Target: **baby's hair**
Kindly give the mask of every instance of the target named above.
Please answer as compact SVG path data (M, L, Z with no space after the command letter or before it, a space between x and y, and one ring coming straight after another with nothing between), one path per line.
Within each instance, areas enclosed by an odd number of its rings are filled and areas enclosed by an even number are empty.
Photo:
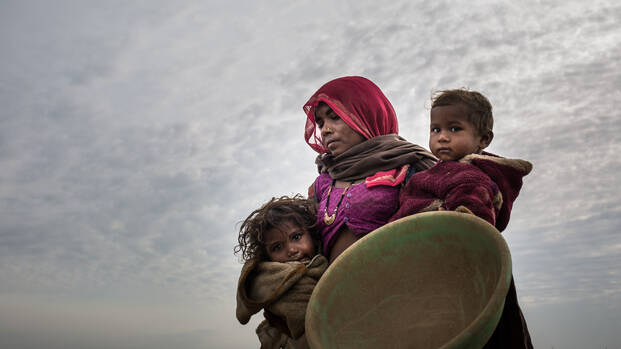
M262 206L251 213L244 221L241 225L238 238L238 244L234 249L235 254L241 252L242 259L245 261L256 259L261 260L269 260L264 241L264 233L270 229L277 228L282 224L288 222L306 230L310 234L316 249L319 249L319 245L320 238L315 228L316 220L316 211L315 202L307 199L298 194L292 197L284 196L277 198L274 197Z
M465 89L440 90L433 94L431 108L442 106L447 106L463 104L468 110L468 121L474 125L479 135L483 135L492 130L493 128L493 121L492 106L488 99L480 93L476 91L470 91Z

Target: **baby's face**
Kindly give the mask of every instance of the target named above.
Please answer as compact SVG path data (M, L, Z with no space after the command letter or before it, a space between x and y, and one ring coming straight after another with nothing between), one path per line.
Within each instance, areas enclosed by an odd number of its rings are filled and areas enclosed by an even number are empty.
M473 153L478 153L488 145L487 137L480 136L472 123L468 120L466 107L461 105L451 105L447 106L439 106L432 108L431 112L429 148L435 156L444 161L453 161L458 160L466 155Z
M268 255L272 261L281 262L287 262L294 261L307 262L311 260L315 253L315 247L309 232L302 228L291 222L285 222L279 226L271 229L266 232L264 236L265 240L265 244Z

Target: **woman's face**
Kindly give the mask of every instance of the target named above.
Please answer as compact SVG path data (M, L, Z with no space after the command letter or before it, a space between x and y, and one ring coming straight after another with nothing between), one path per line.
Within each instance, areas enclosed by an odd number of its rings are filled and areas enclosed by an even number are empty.
M337 156L341 154L353 146L363 142L365 139L362 135L356 132L352 129L325 103L320 103L315 109L315 121L321 132L322 142L325 148L327 148L332 155Z

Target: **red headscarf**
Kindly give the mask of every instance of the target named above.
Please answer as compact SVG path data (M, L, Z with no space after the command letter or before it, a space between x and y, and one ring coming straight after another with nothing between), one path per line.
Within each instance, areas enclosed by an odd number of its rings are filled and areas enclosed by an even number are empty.
M366 139L370 139L377 136L392 134L398 134L398 124L394 109L379 87L366 78L357 76L337 78L323 85L308 101L303 108L307 116L305 131L305 140L314 150L320 153L327 153L328 149L323 146L315 121L315 108L321 102L325 102L347 125Z

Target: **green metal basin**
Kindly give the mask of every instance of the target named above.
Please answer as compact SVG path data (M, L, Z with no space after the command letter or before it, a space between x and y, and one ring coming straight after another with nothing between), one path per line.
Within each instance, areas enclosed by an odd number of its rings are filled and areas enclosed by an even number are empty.
M506 242L492 225L474 215L444 211L438 211L409 216L377 229L358 241L337 258L327 270L315 288L308 305L306 320L306 335L311 348L481 348L490 337L500 318L511 279L511 258Z

